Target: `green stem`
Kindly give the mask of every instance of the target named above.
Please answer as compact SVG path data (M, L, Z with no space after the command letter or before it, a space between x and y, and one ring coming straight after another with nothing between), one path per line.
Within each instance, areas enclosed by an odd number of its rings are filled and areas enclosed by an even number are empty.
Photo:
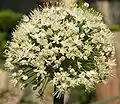
M46 77L45 81L44 81L42 86L38 92L40 95L41 96L42 96L47 85L49 79L50 78Z

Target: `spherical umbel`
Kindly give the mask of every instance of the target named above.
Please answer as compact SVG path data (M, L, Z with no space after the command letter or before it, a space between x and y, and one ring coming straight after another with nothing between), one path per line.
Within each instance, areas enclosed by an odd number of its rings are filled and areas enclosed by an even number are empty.
M42 94L47 83L53 83L53 86L56 86L56 94L63 94L70 89L76 86L84 85L87 90L89 90L94 87L95 84L100 82L105 81L111 71L111 65L114 65L110 63L114 56L114 37L110 30L109 30L108 26L106 26L102 20L103 17L100 13L96 12L92 9L87 8L90 6L86 3L81 7L77 8L76 6L69 8L65 6L51 7L44 7L43 10L37 9L31 12L29 16L24 15L20 23L12 34L12 39L7 48L5 52L6 57L5 68L11 72L13 76L13 82L18 83L18 81L25 86L32 84L34 87L34 89L40 87L40 93Z

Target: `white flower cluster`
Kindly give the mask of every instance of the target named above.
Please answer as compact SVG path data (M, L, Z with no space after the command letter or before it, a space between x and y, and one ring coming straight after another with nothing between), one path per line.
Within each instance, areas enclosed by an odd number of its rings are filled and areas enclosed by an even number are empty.
M46 7L42 10L36 9L28 16L24 15L24 16L16 30L12 34L12 39L8 47L5 52L6 56L6 60L5 65L6 69L11 72L16 84L18 79L21 82L26 86L27 85L33 84L35 88L40 87L43 89L48 82L52 82L57 89L56 93L63 94L68 90L76 86L84 85L86 89L93 88L95 84L104 81L108 76L111 71L111 66L114 63L110 63L114 56L115 49L114 48L114 38L111 32L102 20L102 14L98 13L91 9L86 8L90 5L86 4L80 8L75 7L67 8L63 6L53 7L50 8Z

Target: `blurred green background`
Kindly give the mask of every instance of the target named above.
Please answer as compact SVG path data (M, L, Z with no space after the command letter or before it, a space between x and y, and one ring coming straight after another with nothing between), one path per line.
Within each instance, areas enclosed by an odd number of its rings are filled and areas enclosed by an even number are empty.
M12 33L13 28L15 28L15 26L19 23L17 22L21 19L22 15L21 13L16 13L10 10L0 10L0 68L4 68L3 64L4 62L3 52L6 44L9 39L10 41L11 35L11 31Z
M1 0L0 7L0 69L4 69L4 61L3 52L7 43L8 40L9 42L11 38L11 34L13 30L14 30L16 26L19 22L22 17L23 14L28 14L28 13L31 9L35 8L40 4L42 5L43 2L45 2L45 0L9 0ZM105 21L109 26L113 32L116 31L120 31L120 1L118 0L83 0L90 4L90 7L92 7L99 11L103 13L105 17L104 18ZM84 87L79 87L75 89L73 89L70 99L69 104L88 104L93 101L95 101L95 92L94 90L90 92L86 92L84 91ZM19 104L38 104L31 100L30 92L30 89L26 89L24 93L22 99L21 99ZM82 0L78 0L78 4L80 5ZM58 101L54 104L59 104L60 100L56 100ZM75 98L74 95L78 97L75 99L71 99L74 98ZM61 0L57 0L59 1ZM78 93L79 91L79 95Z

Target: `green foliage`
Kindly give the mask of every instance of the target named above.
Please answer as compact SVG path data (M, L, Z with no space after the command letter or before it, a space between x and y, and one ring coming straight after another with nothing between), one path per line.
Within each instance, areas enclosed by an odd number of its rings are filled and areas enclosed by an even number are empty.
M79 7L80 7L84 0L77 0L77 3Z
M0 33L0 68L3 68L3 62L4 64L3 59L3 55L2 55L4 50L4 46L5 46L7 39L6 41L7 36L7 33L3 32L5 33L1 32Z
M0 32L0 54L2 54L2 52L4 49L5 43L6 45L6 40L7 34L2 32Z
M3 31L11 31L14 27L15 29L15 27L17 23L17 21L19 21L22 16L23 15L19 13L15 13L9 10L4 10L0 11L0 30Z
M120 25L111 25L110 28L112 31L120 31Z
M0 13L0 58L1 58L3 50L4 50L4 46L5 46L7 40L8 40L10 36L10 32L11 32L14 27L15 29L15 27L18 22L16 21L19 21L22 16L23 15L19 13L15 13L9 10L1 10Z
M23 15L19 13L15 13L9 10L1 10L0 13L0 68L3 68L3 62L4 64L3 59L3 53L7 40L11 39L10 38L10 34L13 28L15 28L15 27L18 23L18 22L22 16Z
M94 101L95 101L95 90L94 89L89 92L85 90L84 86L79 86L75 88L71 91L70 97L68 101L68 104L89 104Z

